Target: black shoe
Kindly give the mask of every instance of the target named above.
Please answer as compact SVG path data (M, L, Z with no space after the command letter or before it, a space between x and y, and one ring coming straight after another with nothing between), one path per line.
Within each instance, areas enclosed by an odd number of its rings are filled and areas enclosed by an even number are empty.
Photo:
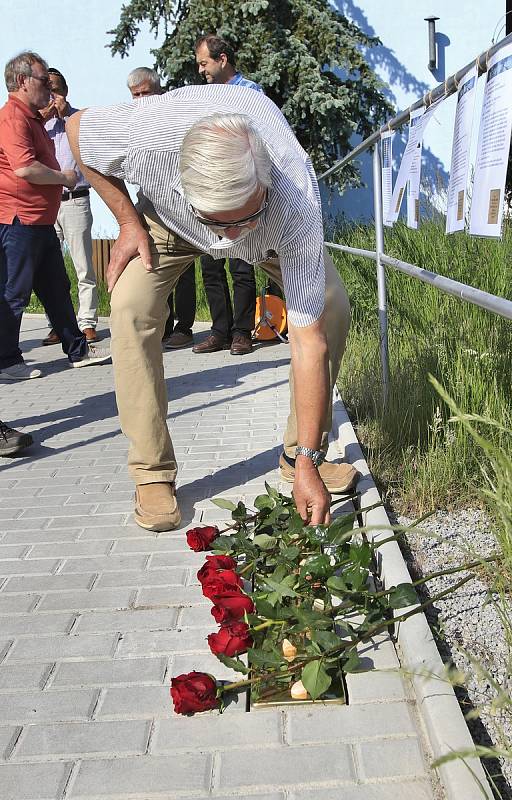
M0 457L14 455L16 454L33 443L33 439L31 435L27 433L22 433L13 429L6 424L0 421Z

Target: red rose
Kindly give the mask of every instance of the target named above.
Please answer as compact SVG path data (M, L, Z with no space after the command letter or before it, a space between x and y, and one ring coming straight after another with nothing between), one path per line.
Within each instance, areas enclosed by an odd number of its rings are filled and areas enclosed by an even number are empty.
M220 594L210 598L215 605L211 612L217 622L219 623L231 620L241 619L245 612L250 613L254 612L254 605L251 599L240 591L236 592L232 592Z
M249 632L249 626L244 622L231 621L223 624L217 634L213 633L208 636L208 643L211 651L214 655L223 654L229 657L232 657L245 652L252 646L253 642Z
M204 596L212 600L214 596L227 592L239 591L243 583L242 579L232 570L221 570L216 572L211 573L205 577L202 583L202 591Z
M207 556L205 563L197 573L197 578L201 584L207 576L220 570L234 570L238 564L232 557L224 555L214 555L212 556Z
M170 692L174 705L175 712L181 714L186 714L208 710L220 707L220 701L217 695L217 688L215 680L208 674L194 671L187 674L183 674L176 677L172 678Z
M207 526L194 528L186 532L187 542L190 548L196 552L199 552L210 549L211 544L219 534L219 529L215 526Z

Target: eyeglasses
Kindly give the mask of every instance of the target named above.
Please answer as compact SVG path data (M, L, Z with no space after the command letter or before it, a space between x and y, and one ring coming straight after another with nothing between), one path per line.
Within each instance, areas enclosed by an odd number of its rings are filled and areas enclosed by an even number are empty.
M50 80L49 76L40 77L32 74L27 76L41 82L42 84L48 88L52 87L51 86Z
M193 206L190 207L198 222L211 228L220 230L230 228L243 228L249 223L259 218L264 213L268 206L268 193L267 193L264 202L258 211L248 216L238 220L223 222L202 217L199 215Z

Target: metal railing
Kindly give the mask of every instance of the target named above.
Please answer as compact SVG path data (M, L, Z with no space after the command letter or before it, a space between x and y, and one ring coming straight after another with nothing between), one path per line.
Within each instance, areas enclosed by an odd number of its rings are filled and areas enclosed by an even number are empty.
M319 180L324 179L345 166L363 153L371 149L373 153L373 191L375 230L375 251L364 250L330 242L325 243L327 247L347 253L376 260L378 299L378 311L380 335L380 357L382 370L383 392L384 403L386 403L389 389L389 370L388 325L385 266L391 267L423 282L431 285L443 292L492 312L508 319L512 319L512 301L486 292L443 276L413 264L386 255L384 251L384 231L382 195L381 161L379 147L381 136L385 131L398 129L409 120L411 111L428 106L455 93L461 80L473 66L477 66L479 75L487 72L489 57L512 42L512 34L509 35L480 55L399 114L386 123L320 176Z

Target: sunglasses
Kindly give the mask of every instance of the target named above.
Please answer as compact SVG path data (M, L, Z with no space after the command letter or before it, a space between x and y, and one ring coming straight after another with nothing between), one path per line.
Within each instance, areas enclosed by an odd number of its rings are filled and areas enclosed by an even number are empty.
M40 77L34 75L30 75L26 77L28 77L32 78L38 81L39 81L49 89L51 85L49 76Z
M190 206L191 209L198 222L211 228L220 230L228 228L243 228L249 223L259 218L264 213L268 206L268 193L266 194L265 200L259 210L252 214L239 220L223 222L218 221L202 217L198 214L194 207Z

